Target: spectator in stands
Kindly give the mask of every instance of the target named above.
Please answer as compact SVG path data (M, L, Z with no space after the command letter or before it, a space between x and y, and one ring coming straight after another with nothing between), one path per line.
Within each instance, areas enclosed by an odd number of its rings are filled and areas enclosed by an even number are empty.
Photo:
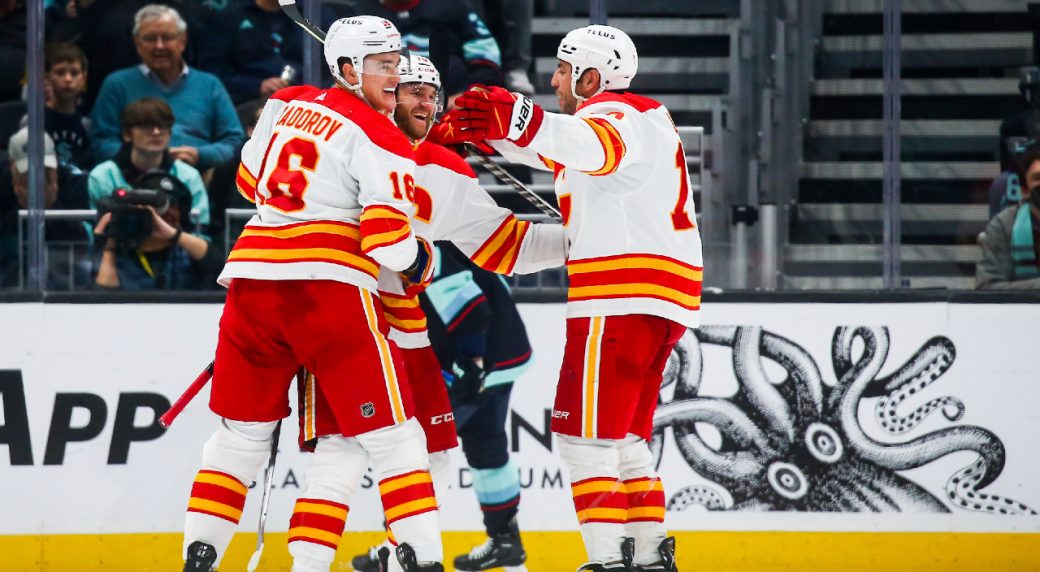
M18 243L18 210L29 208L29 187L28 128L23 128L9 139L6 160L0 160L0 284L9 286L17 283ZM45 133L44 146L45 189L43 206L47 209L87 209L86 175L58 162L53 141ZM84 240L88 237L82 223L62 221L46 224L46 239L50 241L69 241Z
M1027 139L1040 137L1040 81L1040 68L1034 67L1025 67L1020 70L1019 77L1019 90L1025 101L1026 109L1002 121L1000 127L999 153L1002 172L1014 173L1017 169L1009 143L1009 138L1013 142L1014 138Z
M0 0L0 102L20 99L26 57L26 11L23 0Z
M144 98L127 105L123 110L121 120L121 134L124 142L114 158L98 165L89 172L89 198L90 208L96 208L100 199L108 197L117 189L134 188L144 176L155 170L165 171L184 184L190 195L190 210L197 211L199 223L205 225L210 223L209 201L200 173L190 165L176 158L168 146L171 139L171 129L175 122L174 114L167 103L157 98ZM180 221L187 226L189 221L185 218Z
M370 14L390 20L402 34L402 42L411 51L431 58L442 73L445 93L450 94L447 100L448 108L452 108L456 97L473 83L502 86L501 56L498 44L486 25L472 7L469 0L359 0L347 6L328 5L330 13L336 14L336 18L362 14ZM448 61L437 61L441 55L438 45L448 44L443 51Z
M191 206L191 198L185 186L169 174L162 174L159 178L151 177L149 187L157 191L166 200L162 207L146 206L135 207L147 213L151 229L145 236L123 235L114 212L107 212L100 217L95 229L94 283L97 287L106 289L143 290L207 289L213 287L216 272L222 257L206 239L182 228L188 219Z
M535 88L529 76L532 60L531 50L532 34L532 22L534 14L534 0L484 0L475 7L483 8L482 19L489 24L502 49L505 86L510 90L533 96Z
M99 80L88 84L84 104L84 111L90 111L102 85L100 80L119 70L141 63L136 49L133 33L135 15L144 6L158 2L175 8L194 30L205 21L208 11L196 0L70 0L66 6L67 20L61 23L61 29L55 30L59 35L53 38L48 30L48 37L54 40L74 41L83 49L92 65L92 75ZM185 52L187 61L193 64L193 38L188 37Z
M45 130L54 142L59 162L83 170L88 166L88 153L89 149L88 128L89 123L79 108L79 100L87 82L87 59L81 49L71 43L56 43L45 46L45 80L47 95L44 120Z
M119 114L128 103L143 97L157 97L165 100L174 111L177 121L173 127L170 152L174 158L204 170L234 159L234 151L244 140L244 134L227 91L215 76L190 67L182 60L187 38L186 24L177 11L169 7L152 4L140 9L135 16L133 33L136 49L144 64L117 71L105 79L92 113L92 148L95 162L113 158L121 145L120 137Z
M1040 217L1040 150L1034 146L1025 152L1021 159L1024 170L1023 199L1020 204L1006 208L990 221L980 240L983 252L982 260L976 265L976 289L1000 289L1009 290L1040 289Z
M280 11L278 0L237 0L226 9L213 14L207 27L211 31L199 40L198 67L218 75L236 105L259 98L265 99L278 90L297 82L302 59L303 31Z

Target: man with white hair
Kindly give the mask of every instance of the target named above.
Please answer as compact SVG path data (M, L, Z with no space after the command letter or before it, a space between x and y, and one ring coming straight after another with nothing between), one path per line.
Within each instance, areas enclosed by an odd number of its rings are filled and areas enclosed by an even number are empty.
M458 110L438 132L446 142L487 140L508 159L553 171L557 195L571 242L567 264L569 277L566 344L552 417L562 459L569 468L574 504L589 559L579 570L675 572L674 539L666 538L664 490L654 468L649 443L664 366L672 348L688 327L698 326L702 271L701 247L683 146L668 112L658 101L626 92L638 68L636 46L624 31L610 26L592 25L572 30L562 40L557 51L558 65L552 80L563 114L547 113L524 96L496 88L476 87L456 100Z
M186 65L183 57L187 40L187 24L176 9L153 3L142 8L135 14L133 31L135 48L142 61L140 65L122 69L106 77L92 110L91 145L93 160L98 163L113 158L122 144L120 114L127 104L143 97L154 97L165 100L173 110L176 120L172 131L170 152L174 159L183 161L202 171L234 159L234 153L245 137L229 95L217 77Z

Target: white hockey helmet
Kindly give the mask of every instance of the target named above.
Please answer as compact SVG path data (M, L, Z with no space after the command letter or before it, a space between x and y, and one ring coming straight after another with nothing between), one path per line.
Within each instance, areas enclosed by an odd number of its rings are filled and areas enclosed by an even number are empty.
M360 89L365 56L375 54L398 51L402 49L401 35L394 25L388 20L374 16L362 15L336 20L327 31L324 47L324 55L333 77L344 85L353 89ZM345 57L350 58L352 64L359 75L358 85L350 85L341 74L339 60Z
M400 83L422 83L431 84L439 90L441 89L441 80L439 72L430 59L424 56L412 53L408 56L402 55L401 64L401 68Z
M628 88L638 69L638 57L636 48L630 37L620 29L604 25L590 25L570 31L561 41L557 53L557 58L572 65L571 84L572 93L581 101L585 99L577 94L576 87L577 81L585 70L592 68L598 70L601 80L599 89L596 94L606 90L618 90Z

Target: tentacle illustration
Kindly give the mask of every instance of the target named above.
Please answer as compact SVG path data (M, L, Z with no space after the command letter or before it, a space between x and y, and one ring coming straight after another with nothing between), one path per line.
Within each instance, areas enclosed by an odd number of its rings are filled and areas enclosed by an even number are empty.
M937 337L928 342L895 375L873 382L864 393L864 397L880 393L882 397L875 406L875 414L879 424L889 433L900 434L909 431L915 427L936 409L942 409L944 416L951 421L958 421L963 415L966 408L960 399L950 396L933 399L917 408L907 416L899 416L897 408L909 397L923 390L944 374L952 365L955 354L954 346L947 338Z
M714 511L726 510L727 507L724 499L718 492L711 488L702 486L685 486L672 495L667 504L667 510L672 511L680 511L695 505L703 506L709 510Z
M981 458L974 463L958 471L948 479L945 489L950 500L954 505L964 509L983 512L1016 515L1022 514L1037 515L1037 511L1022 503L1001 496L978 492L983 485L979 485L987 475L987 467L985 459Z
M737 329L732 361L735 373L741 381L741 390L747 398L768 424L767 430L769 434L784 438L784 445L790 444L794 439L794 429L791 412L787 402L780 393L770 382L766 376L761 359L760 350L762 335L762 327L741 327Z

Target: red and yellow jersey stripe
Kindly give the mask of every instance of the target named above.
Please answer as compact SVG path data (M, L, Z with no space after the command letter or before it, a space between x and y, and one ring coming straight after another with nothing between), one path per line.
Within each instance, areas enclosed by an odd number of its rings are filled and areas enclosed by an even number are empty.
M411 235L411 228L408 215L394 208L383 205L373 205L364 208L360 218L361 240L362 251L367 253L375 249L392 245L405 240Z
M693 266L665 256L649 254L628 254L568 261L569 288L568 301L572 302L588 300L620 298L651 298L670 302L687 310L699 310L700 304L703 271L701 267Z
M424 513L437 510L437 502L435 497L432 479L429 472L419 470L381 480L379 486L386 520L388 525L398 520Z
M592 522L623 523L627 522L628 507L626 494L624 485L618 479L607 477L598 477L572 482L572 494L577 517L581 525Z
M598 138L604 154L604 163L599 169L585 172L592 176L599 176L608 175L616 172L626 152L626 146L617 129L606 119L594 117L582 119L592 128Z
M380 291L379 294L385 317L390 326L404 333L414 333L426 331L427 327L427 318L420 305L418 297L406 294L396 294Z
M322 262L346 267L363 272L375 279L378 275L379 266L362 252L360 230L356 224L338 221L312 221L273 227L247 225L240 236L228 258L228 263L243 262L286 263L299 262Z
M241 195L251 202L256 203L256 185L257 181L255 176L253 176L245 166L244 163L240 163L236 176L236 186Z
M515 265L525 236L530 227L530 222L517 220L511 213L503 221L492 234L477 250L471 257L472 261L483 269L501 274L510 274Z
M199 470L192 487L187 510L193 512L209 515L232 522L236 524L240 521L248 489L242 482L229 474L211 470Z
M288 542L300 541L309 542L337 549L350 508L346 505L326 500L301 498L296 501L289 525Z
M643 477L624 481L624 485L627 493L628 507L627 522L664 522L665 514L665 495L662 481L658 478Z

